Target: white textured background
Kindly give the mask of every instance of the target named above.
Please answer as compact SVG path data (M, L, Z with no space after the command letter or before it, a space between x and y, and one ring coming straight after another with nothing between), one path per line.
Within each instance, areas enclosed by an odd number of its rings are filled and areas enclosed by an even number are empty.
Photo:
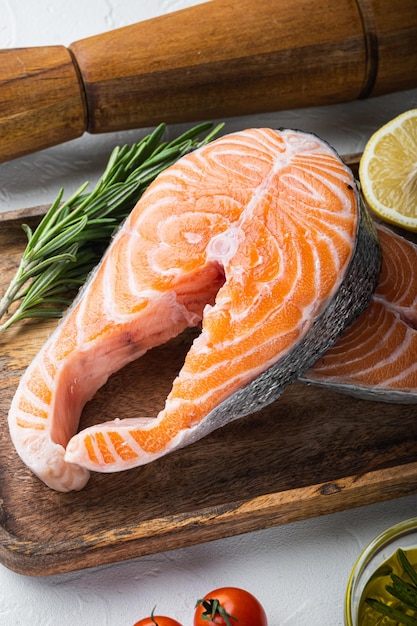
M147 615L156 603L159 612L169 614L187 626L192 624L192 610L195 599L216 586L230 584L248 588L263 602L269 618L269 626L342 626L344 590L352 564L365 544L376 534L391 524L417 514L417 497L406 498L266 530L105 567L46 578L29 578L13 573L0 565L0 626L131 626L136 620ZM0 48L38 45L69 44L78 39L198 3L193 0L0 0ZM69 193L85 180L94 181L101 171L111 148L118 143L131 140L146 132L142 130L99 136L86 135L65 145L0 165L0 211L51 202L61 186ZM343 154L362 150L368 137L377 127L404 110L417 107L417 89L412 91L344 105L274 113L227 120L226 132L253 125L288 126L316 132ZM172 127L169 132L177 134L182 127Z

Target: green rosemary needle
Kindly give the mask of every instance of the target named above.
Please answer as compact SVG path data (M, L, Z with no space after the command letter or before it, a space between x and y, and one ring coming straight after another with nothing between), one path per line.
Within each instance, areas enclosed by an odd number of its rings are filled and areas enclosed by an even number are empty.
M375 612L390 618L393 623L405 626L417 626L417 618L405 613L407 608L412 609L414 613L417 612L417 574L407 558L406 552L399 548L397 555L398 560L405 573L409 575L410 583L405 582L399 577L393 573L390 574L392 585L386 585L385 589L390 595L402 604L396 608L373 598L366 598L366 602L373 608Z
M100 260L115 231L156 176L182 156L211 141L222 128L223 123L213 128L212 123L202 123L192 128L170 142L161 141L167 125L161 124L137 143L113 148L104 172L91 192L87 192L88 183L83 184L69 199L63 202L64 190L60 191L57 197L34 231L26 224L21 225L27 236L27 243L18 268L0 302L0 331L25 318L51 318L61 316L64 310L72 301L75 294L84 283L89 273ZM13 312L7 314L13 304ZM207 134L200 140L202 133Z

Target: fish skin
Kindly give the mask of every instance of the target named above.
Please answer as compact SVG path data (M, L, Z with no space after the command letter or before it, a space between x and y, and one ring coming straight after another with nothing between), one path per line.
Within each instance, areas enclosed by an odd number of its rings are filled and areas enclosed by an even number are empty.
M382 254L382 269L379 282L371 301L359 318L345 330L337 342L307 371L299 378L302 382L361 399L386 403L417 404L417 282L413 277L417 276L417 245L386 225L376 221L376 229L380 241Z
M330 146L312 134L292 130L250 129L218 139L183 159L160 175L147 191L115 237L104 258L51 337L23 375L9 411L9 428L16 450L28 467L53 490L64 491L84 488L90 471L111 472L138 466L195 441L231 421L256 411L273 401L337 339L345 327L365 309L376 287L381 262L378 238L366 208L361 206L353 175ZM165 410L168 444L161 443L153 433L162 421L152 417L122 419L90 427L75 435L82 408L113 372L203 319L203 331L185 357L209 361L217 353L210 343L230 306L242 324L258 308L278 307L271 304L272 283L255 281L255 294L242 290L242 300L232 298L234 291L261 270L268 275L270 265L263 263L262 255L271 253L267 236L253 242L252 233L262 232L261 211L274 223L279 219L269 211L278 194L281 172L290 177L297 203L310 203L303 219L319 214L326 230L311 222L313 234L318 230L334 254L334 266L328 273L336 276L325 290L323 284L305 286L324 294L300 306L302 326L293 328L301 336L282 354L270 354L267 360L259 358L229 385L218 402L198 418L192 415L203 402L200 396L188 403L175 393L176 385L187 384L187 377L176 377ZM193 266L193 254L177 264L175 256L166 258L166 246L155 247L150 242L163 231L164 241L171 239L173 230L166 204L166 191L173 182L179 187L178 167L187 169L204 185L186 188L196 195L195 206L203 204L203 211L187 218L191 225L203 216L207 230L183 228L179 234L186 243L195 246L206 236L203 265L191 275L181 269L181 262ZM228 166L227 207L222 204L223 185L196 166L210 154L215 167L223 168L224 147L239 154ZM155 263L166 269L157 276L158 289L142 290L134 305L138 312L131 318L129 299L136 282L147 284L143 274L154 272ZM222 212L216 223L212 206L207 206L204 184L216 186ZM29 386L31 398L44 396L39 409L48 415L35 418L23 406ZM152 205L153 194L159 197L158 214L168 216L155 223L142 219ZM245 242L252 241L246 267L232 264ZM128 257L135 265L128 274L129 289L120 274ZM251 333L273 328L269 315ZM176 410L182 409L187 423L175 422ZM326 217L333 207L328 196L340 207L340 213ZM309 261L317 251L303 241ZM256 163L241 159L241 145ZM313 188L296 178L301 170ZM133 248L141 226L141 249ZM105 317L108 306L116 311L112 320ZM60 391L52 387L65 374ZM338 222L330 230L325 218ZM135 447L136 435L145 442ZM340 258L335 249L348 250ZM294 280L295 285L303 297L302 287ZM310 233L303 231L303 237L310 240ZM296 202L286 197L287 205ZM286 279L287 268L280 279ZM221 362L226 370L229 362Z

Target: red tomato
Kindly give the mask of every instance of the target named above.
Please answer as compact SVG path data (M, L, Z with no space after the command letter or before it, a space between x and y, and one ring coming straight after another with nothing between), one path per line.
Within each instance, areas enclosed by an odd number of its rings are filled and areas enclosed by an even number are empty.
M194 617L194 626L209 626L213 625L224 626L267 626L267 619L266 614L261 604L252 594L245 590L233 587L224 587L215 590L205 595L203 599L198 601L196 607Z
M163 616L154 616L152 613L151 616L142 619L136 622L133 626L182 626L180 623L172 618Z

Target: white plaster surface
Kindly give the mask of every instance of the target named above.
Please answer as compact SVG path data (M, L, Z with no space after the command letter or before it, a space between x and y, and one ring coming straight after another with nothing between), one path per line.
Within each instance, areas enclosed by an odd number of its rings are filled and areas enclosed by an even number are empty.
M417 514L417 495L393 501L299 522L113 565L58 576L31 578L14 573L0 565L0 626L130 626L157 605L158 612L169 614L186 626L191 625L194 600L218 585L230 584L247 588L260 598L268 614L270 626L343 626L343 599L349 572L360 551L371 538L391 524ZM0 48L37 45L68 44L78 39L195 4L195 0L15 0L0 0ZM4 211L51 202L62 186L69 193L86 180L94 181L100 173L111 148L118 143L132 140L146 131L141 130L97 136L86 135L69 143L0 165L0 211ZM288 126L316 132L343 154L361 151L371 133L380 125L404 110L417 107L417 89L369 100L310 109L280 112L226 120L227 132L252 125ZM168 132L175 134L183 129L179 126L170 128Z

